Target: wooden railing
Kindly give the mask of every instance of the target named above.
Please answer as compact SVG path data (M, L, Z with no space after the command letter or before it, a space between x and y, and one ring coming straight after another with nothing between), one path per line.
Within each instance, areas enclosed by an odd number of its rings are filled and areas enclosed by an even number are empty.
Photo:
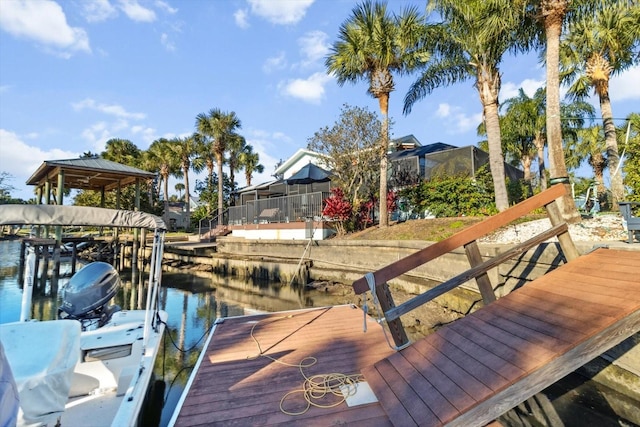
M442 241L436 243L371 273L368 281L366 275L353 283L353 288L356 294L362 294L370 290L369 282L373 282L377 297L395 343L398 348L408 344L408 338L399 317L427 302L457 287L470 280L475 279L483 299L484 304L488 304L496 300L492 284L487 274L488 271L506 261L523 253L550 238L557 236L562 251L567 261L577 258L579 254L568 232L568 227L562 216L556 200L565 194L565 186L559 184L481 222L467 228ZM411 299L396 307L387 282L449 252L463 246L470 264L470 269ZM544 207L550 220L552 227L530 239L484 262L477 244L478 239L541 207Z

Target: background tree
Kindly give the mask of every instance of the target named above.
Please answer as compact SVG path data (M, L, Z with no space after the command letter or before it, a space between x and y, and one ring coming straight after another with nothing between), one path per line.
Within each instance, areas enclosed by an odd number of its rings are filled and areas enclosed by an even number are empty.
M142 153L140 149L132 142L130 140L117 138L113 138L106 141L105 151L102 152L100 156L105 159L122 164L134 167L139 167L140 165Z
M169 176L177 173L181 173L180 169L179 160L175 153L175 147L176 141L170 141L164 138L160 138L152 142L147 152L150 164L159 175L162 181L163 191L164 209L163 218L168 227L170 223L169 212L169 189L168 184Z
M332 184L342 189L346 198L351 202L357 211L362 201L368 199L370 195L375 192L380 176L376 171L376 165L379 165L381 130L380 121L375 113L371 112L366 108L350 106L346 103L342 108L338 121L331 128L325 127L314 133L313 137L308 139L308 149L323 154L328 168L332 171Z
M620 1L618 2L602 2L594 15L590 13L581 15L579 19L571 23L567 34L562 41L560 48L562 79L571 84L567 94L575 99L585 99L592 88L599 100L606 144L606 156L611 167L609 169L614 208L624 195L621 170L618 166L619 158L615 127L609 93L609 81L611 76L620 73L638 62L638 49L640 42L640 3Z
M577 169L586 161L592 169L593 173L593 178L598 184L598 193L604 194L606 190L604 184L604 170L608 167L609 163L606 153L606 148L604 140L604 132L602 126L595 125L588 128L582 129L577 132L577 137L572 143L567 145L566 150L566 162L568 167L573 170Z
M361 79L369 82L368 93L378 100L382 118L378 154L380 160L379 169L379 223L382 228L388 226L388 216L386 200L387 188L387 174L389 142L389 128L388 107L390 94L395 88L393 73L404 74L414 67L424 56L415 56L420 34L418 30L423 27L423 18L415 7L406 8L399 16L388 12L386 3L365 1L354 8L350 17L341 25L337 41L332 45L330 53L325 62L328 73L334 75L339 85L343 86L345 82L355 83Z
M211 198L202 197L205 194L214 194L213 187L215 183L214 178L215 159L213 153L213 144L210 137L196 131L193 135L196 142L196 155L193 161L202 167L207 169L207 178L205 182L198 184L200 189L202 189L204 185L210 187L210 189L200 194L202 201L207 201L206 209L208 217L211 213L215 205Z
M5 204L9 203L12 199L11 195L11 191L16 189L9 183L13 178L13 176L7 172L2 171L4 172L0 172L0 204Z
M242 151L239 156L239 161L240 167L244 170L246 183L247 186L251 186L252 178L254 172L259 173L264 173L264 166L259 163L259 154L253 151L253 147L250 145L246 145Z
M547 189L547 185L544 149L546 145L545 108L545 89L541 88L537 89L533 97L529 97L521 87L517 96L508 99L504 101L503 106L506 108L505 113L513 116L513 120L510 124L516 127L515 132L522 137L529 138L536 150L537 172L537 180L540 191Z
M178 192L178 198L181 199L182 197L182 191L186 190L185 189L185 184L179 182L174 185L174 189Z
M219 180L218 181L218 215L222 214L224 207L224 189L222 177L223 177L223 170L224 156L230 140L235 137L237 130L241 128L241 122L234 112L222 112L218 107L210 110L208 114L202 113L196 117L196 125L199 133L210 138L212 142L212 150L216 161Z
M423 68L419 77L411 86L405 97L404 108L405 113L409 113L414 103L431 93L435 88L449 85L473 78L482 106L489 150L491 173L495 187L495 203L499 211L505 210L509 205L505 176L499 119L499 105L498 98L501 82L499 67L503 55L509 51L516 51L524 48L524 37L515 37L520 30L527 27L522 25L525 18L524 10L508 0L489 1L479 0L435 0L429 4L443 20L437 24L422 31L426 40L423 44L432 50L433 55Z
M533 162L536 157L537 151L534 141L534 137L528 130L523 119L526 119L526 112L512 107L506 109L504 114L500 115L499 120L501 133L502 147L504 154L505 161L515 167L519 167L523 170L524 174L523 178L527 186L532 186L531 167ZM484 122L478 126L478 136L486 136L486 127ZM488 141L480 141L478 145L482 150L488 150Z
M241 169L240 158L241 153L243 152L246 146L246 139L242 136L238 134L233 134L229 140L228 149L228 155L227 162L229 169L229 177L231 185L230 204L232 207L235 203L236 184L235 179L235 173Z
M192 161L197 155L198 145L196 137L192 135L184 138L176 138L172 141L171 145L178 160L184 182L181 186L182 190L185 190L184 199L186 214L187 224L190 224L191 207L190 204L190 190L189 171L193 169L196 173L202 171L202 163L198 161L194 162Z
M629 192L625 199L640 202L640 113L632 113L627 118L628 122L620 128L620 134L624 136L626 157L627 157L624 167L625 176L624 177L624 183Z

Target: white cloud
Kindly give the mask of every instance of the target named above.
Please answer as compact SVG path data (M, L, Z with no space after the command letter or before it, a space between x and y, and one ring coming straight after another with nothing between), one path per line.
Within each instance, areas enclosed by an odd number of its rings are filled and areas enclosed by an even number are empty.
M519 83L507 82L501 85L500 94L500 101L502 102L507 99L518 96L519 89L522 88L527 96L533 97L536 91L540 88L545 86L545 81L541 80L530 79L526 79Z
M436 116L438 117L445 118L449 116L451 112L451 106L448 104L442 104L442 103L438 105L438 108L436 112Z
M170 14L176 14L178 11L178 9L173 7L166 2L161 0L155 0L155 4L157 8L166 12Z
M144 149L148 148L148 147L154 140L158 138L156 130L152 128L143 126L131 126L131 133L135 136L139 136L146 144L147 142L147 147L138 147Z
M252 184L263 183L274 179L273 175L276 165L281 159L274 157L269 154L275 152L275 147L282 147L283 143L289 144L292 142L291 138L282 132L269 132L264 130L252 129L248 129L245 135L248 144L252 146L255 152L259 154L260 162L264 167L264 171L260 174L254 173L252 176ZM244 173L240 173L236 178L238 182L241 186L246 184ZM292 152L296 150L292 148Z
M172 52L176 50L176 47L174 42L173 42L169 39L169 35L167 33L163 33L161 36L161 43L165 48L168 51Z
M279 85L282 92L286 95L314 104L318 104L324 96L325 92L324 86L333 79L324 72L318 72L313 74L308 79L295 79Z
M27 186L24 184L31 175L45 160L66 159L79 157L80 153L56 149L48 150L44 150L36 146L30 145L23 141L22 137L13 132L0 128L0 158L0 170L8 173L14 178L10 184L17 190L12 192L13 196L25 199L33 197L33 190L35 187Z
M234 19L237 26L243 29L247 29L250 25L248 21L248 17L247 10L245 9L238 9L234 14Z
M482 120L482 113L471 114L471 115L464 113L461 107L451 105L444 103L440 103L436 112L436 117L443 118L443 125L448 129L446 133L453 134L458 134L467 132L476 129Z
M304 59L302 65L305 66L313 65L324 58L329 53L330 47L327 42L328 38L327 34L321 31L313 31L307 33L298 40L301 55Z
M284 51L281 51L278 55L267 59L264 64L262 68L264 72L269 73L275 70L285 69L287 63L286 59L286 55Z
M109 124L103 121L95 123L87 128L82 131L81 136L90 143L92 147L92 151L99 153L105 150L106 145L106 141L114 137L113 133L109 130Z
M144 119L147 116L143 113L133 113L127 112L121 105L110 105L96 102L95 100L88 98L72 104L73 109L77 111L81 111L85 109L88 109L101 112L105 114L111 115L122 118L126 118L138 120Z
M117 9L110 4L109 0L86 0L81 3L83 11L85 18L88 22L101 22L114 17L117 16Z
M8 92L12 87L11 85L0 85L0 94Z
M305 15L308 8L313 4L314 0L281 0L277 1L269 0L247 0L251 8L251 12L256 15L261 17L274 24L283 25L289 25L294 24L301 20Z
M119 0L119 7L131 20L139 22L152 22L156 20L156 15L154 11L150 9L146 8L139 4L137 0Z
M613 101L621 101L635 99L640 99L640 65L627 70L621 74L611 78L610 83L610 96Z
M65 14L60 5L50 0L11 0L2 2L2 13L0 13L0 28L16 37L19 37L35 41L40 44L48 51L66 58L70 57L74 52L91 52L88 36L84 29L77 27L72 27L68 25Z

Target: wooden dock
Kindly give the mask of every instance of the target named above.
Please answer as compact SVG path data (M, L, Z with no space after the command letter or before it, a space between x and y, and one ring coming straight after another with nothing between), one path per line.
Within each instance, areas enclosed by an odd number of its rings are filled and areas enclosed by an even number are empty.
M363 370L364 376L378 398L394 426L481 426L491 421L640 330L640 252L600 249L564 265L489 305Z

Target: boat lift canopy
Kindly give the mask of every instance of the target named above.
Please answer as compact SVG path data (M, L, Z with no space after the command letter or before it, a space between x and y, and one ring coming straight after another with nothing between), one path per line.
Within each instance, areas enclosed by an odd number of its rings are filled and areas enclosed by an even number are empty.
M93 226L112 227L166 230L166 226L163 220L155 215L143 212L81 206L33 205L11 204L7 205L0 205L0 225L17 225L80 226Z

